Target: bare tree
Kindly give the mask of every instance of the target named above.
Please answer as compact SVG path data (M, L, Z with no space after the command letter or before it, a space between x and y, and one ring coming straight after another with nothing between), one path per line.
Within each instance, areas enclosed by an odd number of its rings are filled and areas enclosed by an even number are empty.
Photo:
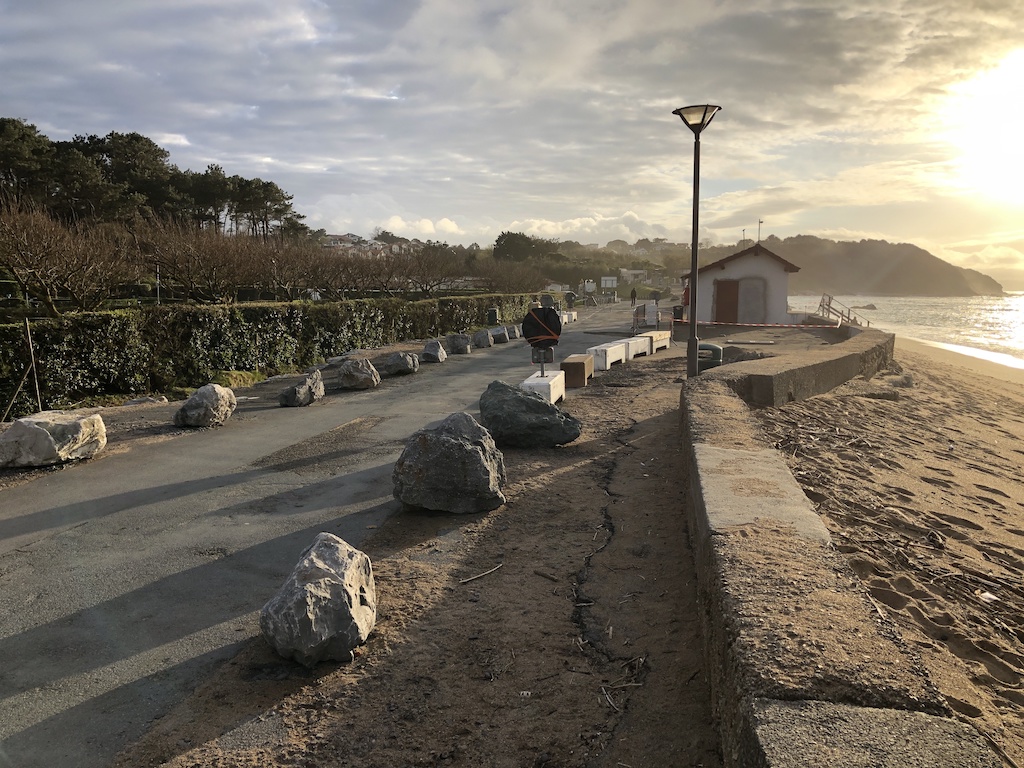
M530 293L540 290L544 285L544 276L536 267L529 263L503 261L499 262L491 258L478 260L475 265L474 270L475 275L481 278L483 289L489 292L505 294L522 293Z
M13 277L25 295L39 302L53 318L60 315L57 303L63 272L72 246L70 233L67 228L44 213L37 211L25 211L6 206L0 213L0 263Z
M321 249L321 253L310 258L306 284L326 300L340 301L349 298L351 294L359 295L371 289L376 283L375 269L376 259L351 254L337 253L332 249Z
M408 260L408 280L411 286L420 292L424 298L429 298L436 291L445 285L450 283L464 272L464 263L446 243L429 243L411 255Z
M405 254L394 253L391 249L387 249L378 256L370 257L367 265L370 281L370 288L388 296L392 296L405 289L409 281L409 259Z
M51 317L60 316L62 304L76 310L88 311L98 309L108 302L119 285L139 278L140 270L134 241L120 225L109 224L69 226L38 210L27 210L7 207L0 210L0 266L12 275L24 294L39 302Z
M269 266L259 257L264 255L257 238L222 234L215 231L169 221L162 221L147 226L139 232L140 245L145 256L161 269L167 282L183 294L182 298L200 303L230 303L236 300L239 286L257 284L258 275Z

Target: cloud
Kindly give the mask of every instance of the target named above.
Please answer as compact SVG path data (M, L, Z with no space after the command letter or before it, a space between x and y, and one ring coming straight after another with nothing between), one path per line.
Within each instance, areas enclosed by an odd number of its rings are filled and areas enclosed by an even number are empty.
M55 140L82 134L137 130L170 149L172 162L198 171L215 162L231 174L272 179L290 193L310 226L365 234L392 221L398 234L489 244L503 229L587 242L662 236L689 242L693 137L670 111L678 106L708 101L724 107L702 138L702 234L729 243L764 217L779 236L814 231L875 232L890 239L956 243L1002 228L1021 211L973 205L948 183L955 150L935 138L956 85L995 65L1024 38L1017 8L986 0L872 0L831 4L801 0L608 0L584 5L566 0L412 0L338 4L309 0L184 0L180 3L48 0L44 3L6 2L0 34L0 99L7 116L24 118Z
M166 133L149 136L153 141L163 148L175 146L186 147L191 145L187 137L181 134L169 134Z

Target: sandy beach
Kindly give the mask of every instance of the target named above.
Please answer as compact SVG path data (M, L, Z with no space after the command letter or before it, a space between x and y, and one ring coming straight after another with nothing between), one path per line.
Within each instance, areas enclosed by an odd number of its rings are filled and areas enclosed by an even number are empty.
M418 765L655 766L720 764L703 665L692 556L687 543L678 436L678 392L686 367L680 346L605 373L566 405L586 426L580 441L542 456L509 450L509 504L498 512L461 521L445 515L395 516L368 541L381 595L377 629L354 665L325 665L312 672L276 658L257 634L255 616L246 617L244 649L113 761L118 766ZM855 381L823 396L775 409L758 409L768 443L779 449L872 597L880 621L891 623L918 655L952 711L984 735L1008 766L1024 765L1024 658L1019 651L1024 634L1024 499L1019 475L1024 449L1024 371L898 338L894 366L869 382ZM172 440L129 409L108 413L113 450L129 450L139 441Z
M921 343L898 338L893 368L869 382L853 382L826 395L778 408L758 411L770 440L784 453L793 472L832 533L834 541L869 590L881 620L896 623L909 645L916 650L952 711L983 733L1009 766L1024 764L1024 657L1021 652L1024 618L1024 490L1020 481L1024 451L1024 371Z

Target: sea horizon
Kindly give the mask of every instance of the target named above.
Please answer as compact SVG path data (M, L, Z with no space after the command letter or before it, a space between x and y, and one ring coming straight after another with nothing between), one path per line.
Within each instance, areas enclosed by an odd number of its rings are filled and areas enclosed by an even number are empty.
M1024 369L1024 292L1007 292L1002 296L947 297L848 295L834 295L833 299L870 323L871 327L960 354L1013 368ZM814 312L821 296L794 295L789 297L789 306L795 312Z

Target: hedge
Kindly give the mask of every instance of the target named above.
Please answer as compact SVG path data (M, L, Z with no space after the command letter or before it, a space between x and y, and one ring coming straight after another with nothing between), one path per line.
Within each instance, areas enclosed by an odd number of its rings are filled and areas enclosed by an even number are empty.
M373 299L326 303L255 303L209 306L169 305L105 312L68 314L57 320L37 320L30 324L44 409L67 407L89 396L142 394L180 386L193 387L208 383L219 370L259 371L270 374L306 367L357 348L374 348L402 341L430 338L485 326L489 308L496 307L504 323L516 322L526 314L531 297L527 295L489 295L408 302L398 299ZM22 323L0 325L0 408L5 408L30 361ZM34 384L30 377L16 399L10 418L36 411Z

